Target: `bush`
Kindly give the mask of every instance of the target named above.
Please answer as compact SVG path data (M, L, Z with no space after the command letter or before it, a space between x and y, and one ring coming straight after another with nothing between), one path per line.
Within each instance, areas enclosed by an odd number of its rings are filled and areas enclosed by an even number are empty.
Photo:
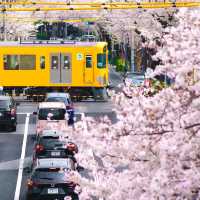
M114 60L114 64L116 67L116 71L123 71L121 72L125 71L125 60L119 57L116 57Z

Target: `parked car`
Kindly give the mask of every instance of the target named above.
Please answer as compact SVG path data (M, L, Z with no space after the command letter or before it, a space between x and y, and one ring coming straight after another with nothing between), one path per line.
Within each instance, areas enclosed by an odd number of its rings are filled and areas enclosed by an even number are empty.
M145 75L143 73L139 73L133 72L135 73L126 73L125 77L124 78L125 83L127 81L131 83L131 86L140 86L144 84L145 79Z
M74 110L73 103L72 101L69 93L55 92L51 92L53 93L47 93L46 98L46 102L64 102L66 106L66 108L68 115L68 124L70 125L74 123Z
M38 158L37 163L34 167L29 179L27 181L27 200L45 200L43 199L53 200L57 199L58 200L64 199L79 200L78 196L81 191L81 189L78 183L74 182L74 177L73 179L74 174L73 171L76 170L75 165L72 159L65 159L55 158L53 159L39 159Z
M44 158L64 158L71 157L74 162L76 162L76 160L74 156L77 152L78 154L78 148L76 144L69 140L69 138L63 136L65 135L60 131L52 130L44 130L42 134L39 135L36 141L34 151L33 157L33 161L35 161L38 157L39 159Z
M66 107L64 103L62 102L41 102L43 103L39 103L38 110L37 112L33 112L33 114L38 115L36 125L36 135L37 135L46 129L61 130L61 129L66 127Z
M9 96L5 96L1 95L0 98L0 127L5 126L10 131L16 131L17 121L17 113L16 115L17 107L18 103L15 102L13 98Z

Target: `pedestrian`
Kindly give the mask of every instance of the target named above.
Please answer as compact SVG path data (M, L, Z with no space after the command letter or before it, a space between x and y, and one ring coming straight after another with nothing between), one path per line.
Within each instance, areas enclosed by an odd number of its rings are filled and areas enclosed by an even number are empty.
M65 116L66 121L67 120L69 127L70 125L74 126L74 109L70 108L69 110L68 108Z

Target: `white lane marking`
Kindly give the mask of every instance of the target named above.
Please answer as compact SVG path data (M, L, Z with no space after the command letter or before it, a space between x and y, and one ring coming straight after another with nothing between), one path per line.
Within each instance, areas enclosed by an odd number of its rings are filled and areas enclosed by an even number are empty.
M19 165L18 175L16 187L15 193L14 200L19 200L21 186L23 171L24 162L26 147L28 132L28 128L30 116L30 113L27 113L25 124L24 135L21 154Z

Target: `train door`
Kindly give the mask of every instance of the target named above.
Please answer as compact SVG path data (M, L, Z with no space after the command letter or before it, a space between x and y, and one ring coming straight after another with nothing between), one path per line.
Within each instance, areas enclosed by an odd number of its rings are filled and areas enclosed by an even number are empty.
M84 64L85 62L84 71L84 79L85 83L92 83L93 81L93 77L94 79L93 74L94 73L93 66L93 60L92 55L87 55L85 56L85 60Z
M51 83L71 83L71 71L72 73L71 64L71 55L66 53L55 53L50 55L50 77Z

